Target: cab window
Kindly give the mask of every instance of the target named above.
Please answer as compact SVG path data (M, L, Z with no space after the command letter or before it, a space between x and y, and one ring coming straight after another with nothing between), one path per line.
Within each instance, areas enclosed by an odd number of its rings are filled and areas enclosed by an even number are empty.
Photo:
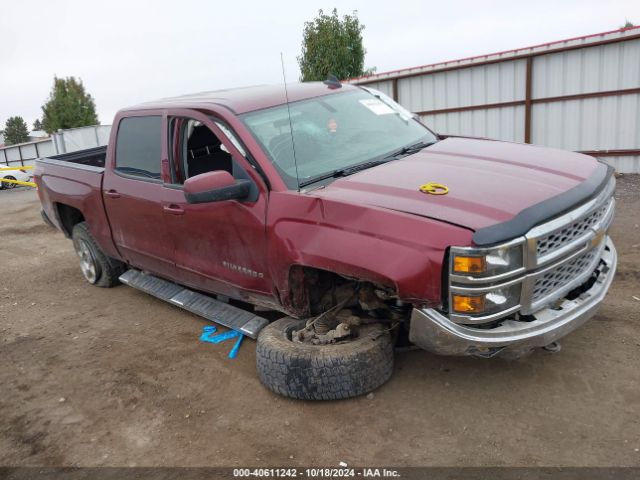
M219 170L224 170L233 175L238 169L226 147L214 132L197 120L186 118L172 118L170 124L170 133L172 149L172 184L182 184L187 179L203 173Z
M161 179L161 132L162 118L158 116L141 116L139 117L130 117L122 119L119 124L116 145L115 168L116 172L139 177L157 180Z

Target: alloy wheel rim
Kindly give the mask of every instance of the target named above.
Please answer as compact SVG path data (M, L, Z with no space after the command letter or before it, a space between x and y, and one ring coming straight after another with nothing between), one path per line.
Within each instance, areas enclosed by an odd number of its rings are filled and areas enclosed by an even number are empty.
M16 185L12 183L7 182L3 182L3 186L7 189L13 189ZM15 178L11 176L4 177L4 179L11 180L15 180Z
M97 276L97 269L96 265L95 260L87 242L83 240L78 240L77 245L76 252L80 260L80 267L83 274L86 279L89 283L95 283Z

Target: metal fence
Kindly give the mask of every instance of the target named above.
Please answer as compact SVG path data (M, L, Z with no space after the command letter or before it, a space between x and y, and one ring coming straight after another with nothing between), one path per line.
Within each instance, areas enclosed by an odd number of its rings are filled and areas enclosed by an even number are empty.
M0 148L0 166L10 167L34 165L36 158L71 152L104 145L108 143L111 127L110 125L98 125L94 126L82 127L72 129L60 130L53 134L51 138L20 144L13 145Z
M640 26L499 53L382 73L351 80L352 83L363 84L382 91L419 116L438 133L492 138L501 140L530 143L583 152L603 159L625 173L640 173Z
M51 139L47 139L15 145L0 148L0 167L12 167L33 165L36 158L53 155L56 153Z

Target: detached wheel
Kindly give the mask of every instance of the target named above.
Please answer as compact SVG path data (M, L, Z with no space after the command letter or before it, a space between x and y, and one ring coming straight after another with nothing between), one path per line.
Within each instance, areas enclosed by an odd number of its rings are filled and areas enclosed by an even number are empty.
M3 188L7 189L11 189L15 188L16 184L12 183L4 182L2 182ZM11 176L5 176L4 179L9 180L15 181L16 179L15 177Z
M79 258L81 272L88 283L101 287L107 288L115 286L120 283L118 279L121 274L125 271L126 266L121 262L106 256L97 244L89 232L87 224L84 221L74 226L72 233L72 238L75 251Z
M385 383L392 376L394 356L391 337L382 325L368 325L360 327L358 338L337 344L321 345L293 342L291 338L291 333L304 327L306 322L287 317L273 322L262 330L258 338L256 355L259 378L264 385L274 392L291 398L311 400L331 400L347 398L365 394Z

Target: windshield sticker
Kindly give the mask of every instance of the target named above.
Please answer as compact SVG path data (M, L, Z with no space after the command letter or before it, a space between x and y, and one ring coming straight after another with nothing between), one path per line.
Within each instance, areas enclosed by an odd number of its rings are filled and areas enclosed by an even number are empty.
M328 121L327 126L328 130L332 133L336 133L337 131L338 125L337 121L333 118L330 118Z
M381 101L377 99L363 99L358 101L366 107L375 114L378 115L394 114L395 112L391 107Z

